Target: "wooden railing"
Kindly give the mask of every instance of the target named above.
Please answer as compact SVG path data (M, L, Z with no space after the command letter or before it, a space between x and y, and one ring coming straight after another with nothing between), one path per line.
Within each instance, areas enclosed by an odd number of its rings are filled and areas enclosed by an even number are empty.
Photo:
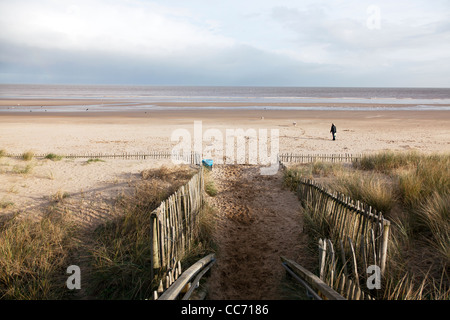
M199 285L200 280L203 275L210 269L215 262L215 254L209 254L209 255L201 259L191 266L176 279L175 280L158 299L158 294L155 290L154 295L154 300L174 300L178 298L182 293L183 295L182 300L188 300L191 296L194 291Z
M284 257L281 257L282 264L288 272L295 276L298 276L298 279L305 287L316 299L324 300L345 300L345 298L328 285L318 277L302 266L295 262Z

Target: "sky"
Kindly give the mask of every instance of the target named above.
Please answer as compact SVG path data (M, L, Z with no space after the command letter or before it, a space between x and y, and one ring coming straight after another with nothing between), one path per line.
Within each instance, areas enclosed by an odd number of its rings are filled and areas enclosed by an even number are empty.
M450 0L398 0L394 1L336 0L163 0L0 0L0 83L170 85L256 86L367 87L450 87Z

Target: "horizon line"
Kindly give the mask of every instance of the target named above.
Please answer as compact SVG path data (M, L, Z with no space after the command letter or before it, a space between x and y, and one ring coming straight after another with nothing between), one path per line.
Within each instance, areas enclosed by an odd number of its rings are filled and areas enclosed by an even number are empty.
M437 87L429 86L431 87L417 86L326 86L328 85L320 86L311 86L289 85L216 85L182 84L134 84L130 83L126 84L114 83L116 84L110 83L0 83L0 85L19 85L30 86L28 85L57 86L59 85L64 86L131 86L154 87L236 87L249 88L253 87L266 88L350 88L359 89L366 88L389 89L450 89L450 87Z

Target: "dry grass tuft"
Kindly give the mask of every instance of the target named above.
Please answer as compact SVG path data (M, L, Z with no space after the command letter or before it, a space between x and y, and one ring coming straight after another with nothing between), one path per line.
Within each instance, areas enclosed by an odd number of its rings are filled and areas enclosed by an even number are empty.
M45 156L45 159L48 159L54 161L59 161L64 157L56 154L50 153Z
M32 151L26 151L28 152L24 152L22 155L23 160L27 161L31 161L34 157L34 152Z
M65 192L61 190L58 190L57 192L49 197L50 202L54 203L58 203L62 202L62 201L70 196L69 193Z
M77 242L73 240L75 230L73 225L60 217L49 215L38 221L27 219L10 218L0 222L0 299L18 299L22 300L59 299L67 297L68 291L65 286L66 276L65 272L70 263L69 258L77 246Z
M26 175L32 172L34 168L34 166L30 164L28 164L24 167L16 165L12 168L12 172L15 174L19 174Z
M214 181L209 171L207 170L205 170L204 177L204 185L205 191L209 196L213 197L217 195L218 191Z
M372 174L368 175L357 171L356 172L342 173L338 175L335 181L330 184L332 189L347 195L353 199L361 201L374 208L388 217L391 210L394 206L397 199L393 184L384 176L377 174Z

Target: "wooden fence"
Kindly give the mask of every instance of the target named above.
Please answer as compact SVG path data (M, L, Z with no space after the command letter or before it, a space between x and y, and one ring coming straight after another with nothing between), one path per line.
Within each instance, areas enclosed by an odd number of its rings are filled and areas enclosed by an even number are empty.
M304 206L308 206L313 214L320 214L329 226L330 238L336 241L341 241L343 248L355 252L360 256L365 267L372 264L380 267L382 273L384 273L387 256L387 250L389 237L390 221L384 219L382 213L358 201L354 201L345 195L336 192L331 193L321 186L315 183L311 180L305 180L299 179L297 194Z
M190 181L179 189L167 199L162 202L151 214L151 241L152 263L153 269L164 270L172 269L174 262L180 260L186 252L190 251L192 243L196 238L198 234L199 218L199 214L203 201L203 188L204 184L203 173L203 169L201 166L198 173L192 177Z
M283 162L300 163L309 163L317 161L338 162L350 162L360 161L363 155L361 154L346 154L348 153L342 154L302 154L288 153L278 154L279 161Z
M361 270L360 258L356 254L349 238L351 249L348 253L344 250L342 240L339 241L340 244L339 249L335 248L331 240L327 239L319 239L319 278L322 280L333 289L348 300L373 300L374 298L368 293L367 282L367 277L366 270Z
M152 152L117 153L108 154L100 153L68 154L57 155L64 158L70 158L74 159L78 158L119 159L170 159L178 161L182 161L186 163L197 164L201 164L201 155L193 152L186 154L181 154L168 151L156 151ZM339 162L350 162L358 161L362 158L362 154L305 154L284 153L277 155L280 162L300 163L308 163L316 161ZM6 154L3 156L20 159L23 158L23 154ZM49 154L34 154L33 157L40 159L46 158Z
M312 180L303 179L295 172L293 179L298 182L296 193L304 208L308 209L313 216L318 217L317 221L328 231L330 240L321 240L319 244L319 252L320 278L332 288L349 299L371 299L370 295L363 292L360 284L367 280L367 269L370 265L379 267L380 275L383 276L386 268L388 243L389 239L390 221L384 218L382 213L359 201L355 201L343 194L329 191ZM280 160L280 165L283 170L288 169Z
M124 153L114 153L110 154L98 153L70 154L66 154L56 155L62 158L77 159L77 158L96 159L114 159L137 160L155 159L157 160L162 159L173 160L181 162L193 164L197 164L197 165L201 163L201 158L199 154L192 152L187 154L183 154L171 152L163 151L156 151L154 152L146 152ZM23 158L23 154L6 154L3 156L12 158L21 159ZM45 159L50 154L33 154L33 157L39 159Z

